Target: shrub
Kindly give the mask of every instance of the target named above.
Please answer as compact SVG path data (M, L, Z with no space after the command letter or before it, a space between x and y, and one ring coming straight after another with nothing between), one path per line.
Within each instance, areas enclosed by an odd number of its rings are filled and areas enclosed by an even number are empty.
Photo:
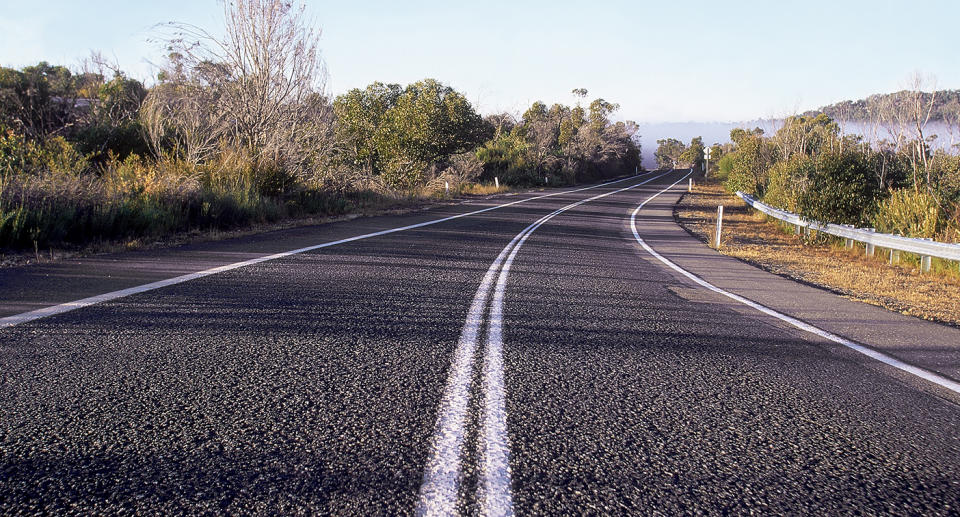
M925 192L912 189L902 189L891 192L890 197L880 203L872 219L874 225L878 231L920 238L937 238L945 228L946 218L941 216L940 209L935 198Z
M773 206L793 212L797 211L799 200L806 191L808 179L813 173L814 163L807 155L797 155L789 160L778 162L771 168L768 174L768 183L764 201Z
M717 168L714 174L717 179L723 182L726 182L732 172L734 165L734 156L731 154L724 154L717 162Z
M734 192L740 191L760 197L764 196L767 184L767 174L769 169L776 161L775 150L768 140L757 134L750 134L737 139L737 150L728 155L732 161L730 170L725 183L727 189Z
M866 155L856 151L824 152L816 158L806 188L800 196L797 203L798 211L804 216L817 221L843 224L864 225L870 221L878 200L883 193L878 184Z

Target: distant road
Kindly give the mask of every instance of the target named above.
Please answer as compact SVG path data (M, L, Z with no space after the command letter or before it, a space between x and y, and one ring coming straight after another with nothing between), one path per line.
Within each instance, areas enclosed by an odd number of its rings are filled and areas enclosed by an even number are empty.
M672 208L685 185L686 170L649 173L604 185L480 200L397 216L370 218L160 251L120 254L0 272L0 513L320 514L601 514L781 513L954 514L960 506L960 397L952 387L960 371L960 331L847 300L764 272L712 251L674 224ZM822 336L839 336L889 361L873 358ZM820 336L769 314L776 313L822 331ZM720 293L746 298L768 314Z

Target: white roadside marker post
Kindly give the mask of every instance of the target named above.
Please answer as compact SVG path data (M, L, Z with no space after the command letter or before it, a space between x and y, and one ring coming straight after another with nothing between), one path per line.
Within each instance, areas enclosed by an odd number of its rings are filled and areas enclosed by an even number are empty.
M721 235L722 229L723 209L724 209L723 205L719 205L718 207L716 227L715 237L714 239L715 247L718 251L721 247Z
M446 197L449 197L450 194L449 189L449 182L447 181L445 181L445 189Z
M688 192L692 192L693 182L693 181L692 177L688 179Z
M495 177L495 187L498 191L500 187L498 177Z
M710 151L711 151L709 147L706 147L704 150L705 166L704 171L704 175L705 179L708 175L709 171L709 165Z

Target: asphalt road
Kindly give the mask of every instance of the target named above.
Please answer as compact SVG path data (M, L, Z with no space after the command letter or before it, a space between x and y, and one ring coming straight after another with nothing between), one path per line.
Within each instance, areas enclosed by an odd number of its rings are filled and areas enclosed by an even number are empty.
M628 225L632 209L686 174L679 170L542 198L526 195L408 215L346 222L185 249L132 256L143 272L119 279L76 262L42 272L0 270L0 300L10 313L96 294L97 278L111 277L110 290L261 255L437 219L527 198L511 206L278 258L0 329L0 514L446 514L622 514L771 513L960 514L960 408L956 394L706 291L641 250ZM638 227L654 248L705 278L719 270L715 254L681 231L644 232L676 227L666 211L676 198L667 193L638 214ZM955 344L956 330L871 311L862 317ZM774 287L790 311L815 294ZM870 331L849 322L837 332L872 347ZM740 285L729 275L724 288L759 291L763 275ZM907 362L923 355L903 343L896 353ZM114 271L125 271L121 255L110 259ZM939 358L960 356L938 347Z

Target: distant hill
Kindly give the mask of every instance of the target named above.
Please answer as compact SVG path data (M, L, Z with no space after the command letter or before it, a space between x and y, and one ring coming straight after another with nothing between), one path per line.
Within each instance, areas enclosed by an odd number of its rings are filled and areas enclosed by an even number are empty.
M844 120L852 122L866 122L872 120L877 113L892 106L912 102L913 92L905 90L893 93L872 95L865 99L852 101L846 100L811 111L804 114L809 116L821 112L836 120ZM957 119L960 114L960 90L941 90L935 92L934 104L930 120L934 122L946 122ZM932 93L922 93L924 106L929 103Z

